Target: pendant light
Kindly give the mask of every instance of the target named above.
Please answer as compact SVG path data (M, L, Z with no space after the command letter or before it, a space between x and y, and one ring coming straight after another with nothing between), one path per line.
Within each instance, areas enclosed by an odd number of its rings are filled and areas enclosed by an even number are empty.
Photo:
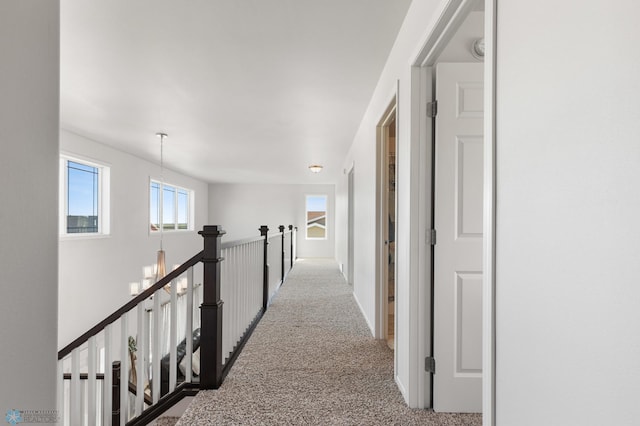
M157 253L156 272L156 282L163 278L166 274L165 252L163 249L163 229L164 227L163 218L158 218L160 226L160 248ZM160 176L161 184L160 186L159 203L163 202L162 201L164 189L164 165L163 150L164 140L168 135L164 133L158 133L156 134L160 139L160 165L161 171Z

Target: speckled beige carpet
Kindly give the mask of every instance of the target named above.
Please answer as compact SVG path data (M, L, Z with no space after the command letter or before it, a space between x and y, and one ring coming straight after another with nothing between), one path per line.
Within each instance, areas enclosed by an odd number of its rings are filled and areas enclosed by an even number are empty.
M195 397L185 413L178 422L179 426L200 425L481 425L481 414L447 414L408 409L393 379L393 353L384 343L373 338L352 296L352 289L345 282L334 260L299 260L242 352L221 388L215 391L202 391Z

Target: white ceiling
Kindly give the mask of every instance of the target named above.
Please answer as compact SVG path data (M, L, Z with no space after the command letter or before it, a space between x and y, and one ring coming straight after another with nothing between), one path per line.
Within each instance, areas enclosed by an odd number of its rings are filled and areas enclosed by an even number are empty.
M154 162L159 162L159 141L154 134L161 131L170 134L165 144L165 164L170 168L210 182L333 183L342 172L342 163L372 94L385 61L410 3L405 0L61 0L61 127ZM313 163L324 164L325 170L316 176L306 168Z

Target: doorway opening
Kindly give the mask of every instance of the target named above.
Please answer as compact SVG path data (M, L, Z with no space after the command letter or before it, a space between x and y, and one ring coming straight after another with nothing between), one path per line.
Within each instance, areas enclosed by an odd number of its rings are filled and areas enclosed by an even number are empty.
M425 227L427 247L419 256L425 261L420 273L426 315L421 317L415 369L420 397L426 407L445 412L483 412L491 424L493 420L494 371L493 284L493 233L494 177L493 160L495 141L492 131L494 120L494 80L495 1L487 0L452 0L445 9L415 62L412 95L421 109L420 145L428 149L420 160L423 179L420 188L425 197ZM459 68L471 68L471 74L457 74ZM462 118L474 123L457 123ZM488 54L484 60L485 46Z
M432 86L434 90L431 100L437 105L429 114L435 131L433 135L432 212L432 224L438 238L432 248L432 300L431 321L433 332L431 336L432 356L439 368L437 373L432 376L432 409L441 412L482 412L482 273L483 251L483 121L484 110L483 57L476 51L484 36L484 11L471 9L467 14L442 51L431 65Z
M380 322L382 329L380 335L386 342L390 349L395 350L396 323L395 319L396 303L396 219L396 206L397 202L396 189L396 167L397 133L396 100L394 99L383 116L378 126L379 144L378 154L380 170L379 177L379 191L380 213L379 227L380 231L380 252L379 256L380 274L379 284L381 307L380 312L382 317Z
M348 230L347 235L348 239L347 268L347 281L349 285L353 286L354 280L354 204L354 167L352 166L348 173Z

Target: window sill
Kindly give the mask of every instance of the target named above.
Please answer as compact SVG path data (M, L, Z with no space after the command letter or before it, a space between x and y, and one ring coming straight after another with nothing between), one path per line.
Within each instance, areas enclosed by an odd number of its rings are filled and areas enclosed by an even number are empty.
M63 235L59 235L59 241L66 241L83 240L104 239L109 238L112 236L109 234L65 234Z
M154 236L167 235L172 234L191 233L195 233L196 231L192 229L183 229L181 230L165 230L161 233L160 231L151 231L150 230L149 235Z

